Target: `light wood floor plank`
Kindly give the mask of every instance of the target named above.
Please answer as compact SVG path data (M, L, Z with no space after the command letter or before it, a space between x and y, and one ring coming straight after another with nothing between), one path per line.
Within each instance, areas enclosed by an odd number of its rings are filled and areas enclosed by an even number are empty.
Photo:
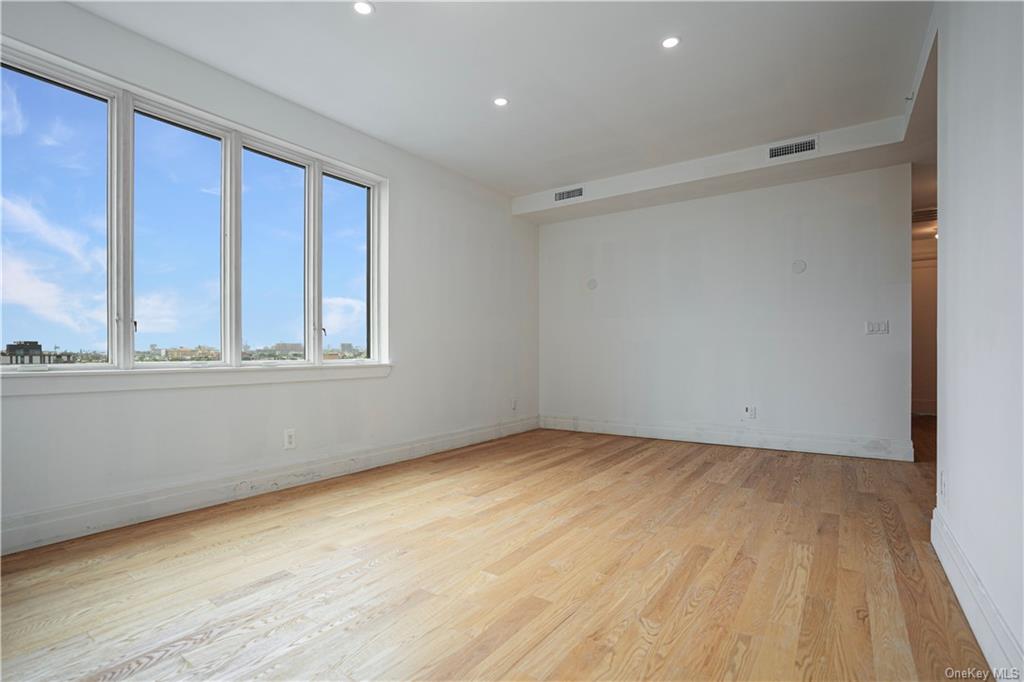
M540 430L7 556L2 559L2 671L5 679L177 680L508 679L892 680L941 679L945 668L984 667L984 660L928 540L930 510L934 507L935 462L910 464L592 434Z

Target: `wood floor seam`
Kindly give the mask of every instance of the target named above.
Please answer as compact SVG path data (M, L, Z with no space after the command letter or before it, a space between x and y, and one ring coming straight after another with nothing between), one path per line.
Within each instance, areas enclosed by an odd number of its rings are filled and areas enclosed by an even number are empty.
M481 444L3 557L2 664L4 679L179 680L191 679L572 680L939 680L946 670L987 667L929 540L929 516L935 500L935 460L903 463L539 429Z

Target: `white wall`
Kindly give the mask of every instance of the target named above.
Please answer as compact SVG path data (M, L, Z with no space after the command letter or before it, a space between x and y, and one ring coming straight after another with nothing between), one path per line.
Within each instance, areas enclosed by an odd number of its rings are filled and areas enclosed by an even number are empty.
M1024 84L1024 6L1019 3L937 3L939 70L938 97L938 204L942 213L939 247L938 463L941 489L932 529L932 541L990 665L1024 667L1024 569L1024 507L1022 503L1024 444L1024 394L1022 372L1024 309L1022 171L1024 139Z
M390 178L390 326L392 373L388 378L217 388L131 391L116 393L2 398L3 547L5 551L367 466L413 456L537 425L537 228L510 216L508 200L465 179L274 96L65 4L3 4L3 33L153 91ZM282 451L282 429L296 428L298 449Z
M541 228L541 422L547 426L830 453L901 459L910 459L910 166L899 166L547 225ZM890 334L866 336L864 326L867 320L890 320ZM744 420L745 405L757 406L757 420ZM806 272L795 275L791 266L796 259L806 261Z
M936 415L937 375L937 239L928 238L912 240L912 413Z

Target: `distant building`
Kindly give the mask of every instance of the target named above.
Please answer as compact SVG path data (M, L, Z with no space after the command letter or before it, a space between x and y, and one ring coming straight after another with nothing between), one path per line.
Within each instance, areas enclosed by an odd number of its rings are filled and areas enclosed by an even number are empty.
M193 355L193 351L191 348L183 347L179 347L175 348L171 348L165 349L164 357L168 360L173 361L180 361L191 360Z
M68 351L60 351L57 347L52 351L44 351L39 341L16 341L6 345L5 349L0 355L0 364L59 364L72 363L76 361L76 354Z

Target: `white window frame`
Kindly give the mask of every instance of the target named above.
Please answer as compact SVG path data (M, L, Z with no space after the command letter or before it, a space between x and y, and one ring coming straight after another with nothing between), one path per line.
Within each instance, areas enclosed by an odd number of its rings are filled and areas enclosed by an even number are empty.
M388 179L321 154L85 68L12 39L0 48L2 63L108 101L107 238L107 311L108 363L35 366L30 369L0 366L3 396L313 381L387 376L391 369L388 327ZM221 361L200 363L158 362L134 362L133 306L134 302L133 253L134 116L136 111L222 139L221 253ZM241 361L241 177L242 149L247 147L306 168L305 273L306 352L304 361ZM322 351L322 184L325 173L370 189L368 307L370 335L367 359L324 361Z
M246 135L239 135L238 139L239 147L238 159L239 167L235 176L239 179L237 207L240 226L234 231L237 236L233 261L238 281L234 288L231 305L238 318L234 328L237 332L237 337L232 339L233 353L231 359L232 365L273 367L278 366L300 366L304 364L316 364L310 350L317 335L312 332L314 321L310 311L311 279L320 276L321 268L310 245L316 238L316 232L323 229L316 217L316 195L311 194L310 179L317 161L294 153L279 145ZM302 167L304 171L304 212L303 245L304 263L303 267L304 311L304 360L242 360L242 302L241 273L245 265L241 258L241 239L245 228L241 221L241 207L242 158L245 149L288 163Z
M106 229L106 247L107 289L106 294L107 362L82 364L85 369L112 369L117 368L123 342L119 332L120 301L115 298L116 287L122 276L116 256L120 246L119 240L122 227L118 207L121 192L116 179L119 161L119 146L123 135L117 110L120 94L118 89L74 71L27 58L9 59L6 47L2 53L2 64L55 83L59 86L65 86L86 96L92 96L107 101L107 130ZM21 367L0 366L0 371L5 374L40 372L47 372L51 365L37 365Z
M132 320L131 330L131 354L126 368L185 369L231 366L229 351L230 327L228 314L230 294L228 287L229 274L234 262L229 258L231 250L230 202L225 191L229 189L231 174L228 169L230 149L229 145L230 129L214 125L203 119L151 100L125 92L124 97L131 113L130 118L121 126L125 132L128 157L126 167L132 173L126 180L122 189L125 203L130 204L132 211L124 237L132 256L131 266L125 267L124 287L131 290L131 297L126 308L130 313L126 318ZM134 125L136 113L173 125L218 139L221 144L221 206L220 229L220 341L221 361L186 362L174 361L152 361L140 362L135 359L134 268L134 151Z
M366 181L343 167L327 163L323 163L319 165L314 184L317 201L313 204L321 214L316 217L321 229L316 231L316 248L314 256L322 265L323 260L322 241L322 215L323 205L322 194L324 177L328 176L362 186L370 190L369 210L369 228L367 236L368 266L367 308L369 335L367 351L369 358L377 357L386 352L387 345L386 338L382 344L379 339L380 335L386 333L385 325L378 324L382 311L377 304L380 294L375 288L379 280L372 274L381 272L385 265L378 260L381 250L375 242L387 236L373 226L380 224L382 212L386 209L386 193L382 199L383 190L368 185ZM322 329L323 299L322 276L313 284L316 288L314 299L317 314L315 328L319 333ZM323 360L323 348L324 334L318 333L316 353L322 365L345 364L353 360Z

